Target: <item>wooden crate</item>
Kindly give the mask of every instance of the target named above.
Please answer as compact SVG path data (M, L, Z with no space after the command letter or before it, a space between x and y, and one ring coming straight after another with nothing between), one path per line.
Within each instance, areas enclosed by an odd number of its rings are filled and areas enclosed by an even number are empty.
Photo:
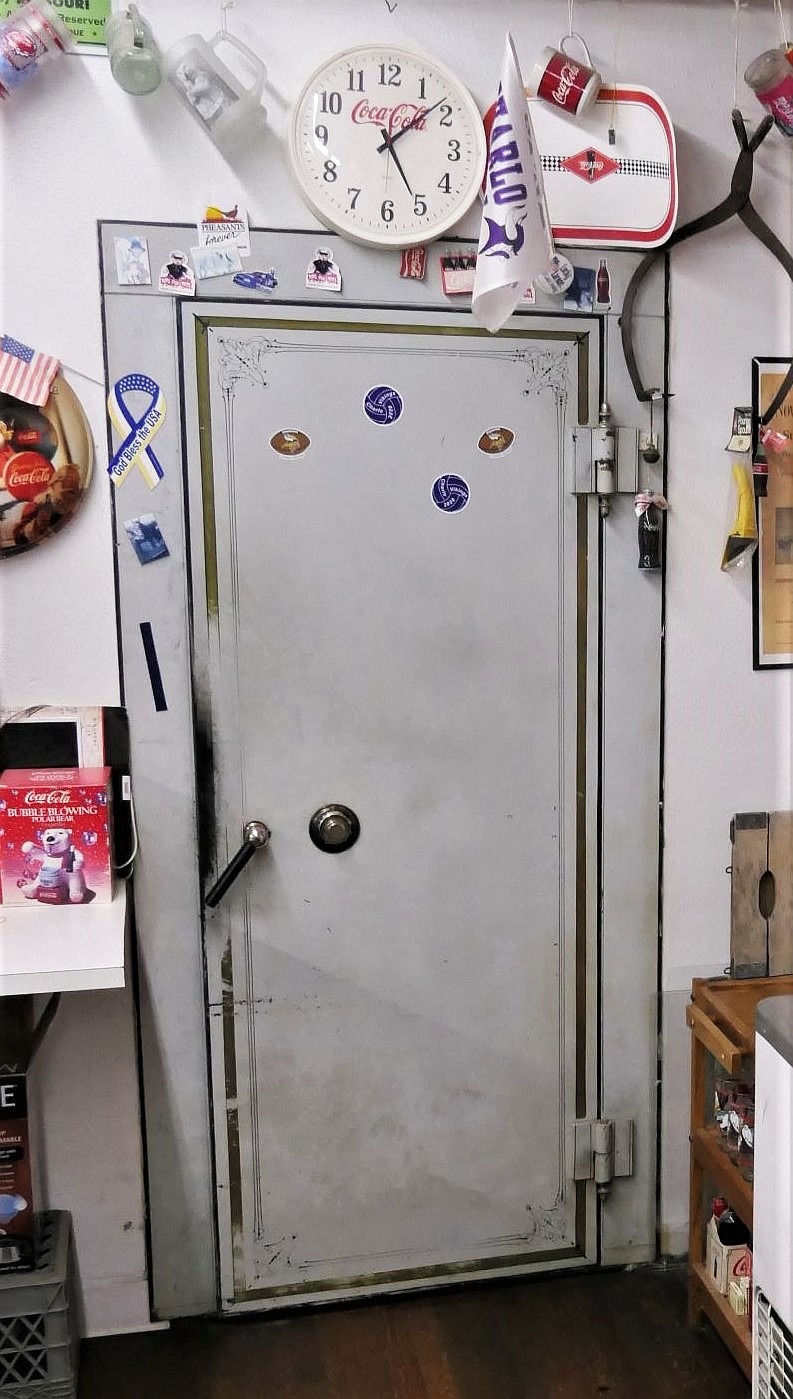
M793 974L793 811L740 813L734 817L730 829L732 847L730 956L732 973L736 978Z

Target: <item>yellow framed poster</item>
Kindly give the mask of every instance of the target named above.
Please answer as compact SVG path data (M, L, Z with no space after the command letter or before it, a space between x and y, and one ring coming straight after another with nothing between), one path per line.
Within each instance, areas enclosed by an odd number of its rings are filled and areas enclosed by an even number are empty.
M778 436L775 442L755 443L755 463L767 461L767 493L758 497L758 520L759 542L753 561L753 662L755 670L793 667L793 394L791 390L767 425ZM793 361L789 358L755 358L752 365L753 417L756 433L760 418L773 402Z

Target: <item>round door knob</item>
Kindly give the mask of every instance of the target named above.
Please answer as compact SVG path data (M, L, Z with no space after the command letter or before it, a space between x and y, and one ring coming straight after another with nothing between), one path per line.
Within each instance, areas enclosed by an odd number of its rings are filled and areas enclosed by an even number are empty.
M312 841L318 848L330 853L338 853L350 848L356 841L360 833L360 823L355 813L349 808L340 804L328 804L319 808L309 820L309 834Z
M318 827L318 833L325 844L336 845L343 843L350 835L352 827L349 817L344 813L333 811L322 817Z

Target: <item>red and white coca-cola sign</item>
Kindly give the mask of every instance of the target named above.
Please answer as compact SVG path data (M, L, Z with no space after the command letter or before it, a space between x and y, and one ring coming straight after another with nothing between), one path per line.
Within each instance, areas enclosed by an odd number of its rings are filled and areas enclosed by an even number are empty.
M37 805L59 803L69 803L71 799L71 789L55 789L40 791L34 789L26 792L24 799L26 805Z
M387 131L391 135L408 127L413 127L418 130L424 130L427 107L419 104L401 103L391 107L372 105L366 99L362 99L352 108L351 117L354 124L372 124Z
M51 463L39 453L34 451L24 451L12 455L6 462L4 472L5 488L10 495L19 500L31 501L45 490L56 471Z

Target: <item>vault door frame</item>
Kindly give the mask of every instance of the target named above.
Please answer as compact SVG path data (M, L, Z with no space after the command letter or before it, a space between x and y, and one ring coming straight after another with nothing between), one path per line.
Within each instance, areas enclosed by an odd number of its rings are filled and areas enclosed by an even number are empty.
M292 1285L250 1287L245 1282L246 1221L242 1200L244 1168L239 1137L248 1129L239 1088L239 1052L256 1040L255 997L262 992L249 981L249 954L240 958L233 918L246 925L250 917L243 889L204 921L211 1036L222 1307L226 1311L269 1310L305 1302L335 1300L447 1285L455 1281L527 1275L563 1267L591 1266L596 1257L596 1195L592 1183L569 1184L574 1204L576 1242L572 1248L549 1244L543 1250L477 1262L424 1266L379 1276ZM574 1031L574 1085L565 1104L563 1161L570 1176L574 1154L572 1120L593 1113L597 1089L597 1018L591 1008L596 992L596 909L586 901L597 866L597 782L583 764L594 734L586 719L597 712L598 637L595 629L588 644L586 675L567 650L587 643L587 628L597 617L587 608L587 592L598 588L597 539L584 546L590 502L570 498L572 427L597 415L602 357L600 326L590 318L534 316L511 324L505 360L539 346L539 363L526 362L524 372L537 391L555 397L553 379L561 350L568 346L575 361L575 390L567 400L564 435L558 436L558 460L543 466L558 473L558 491L573 508L576 556L589 556L587 573L573 562L576 599L568 612L573 629L565 636L565 682L574 684L575 733L569 748L578 766L568 799L575 804L575 789L585 797L575 808L575 874L566 905L575 912L565 920L568 968L559 984L565 1023ZM224 468L215 458L214 442L226 451L231 412L221 410L211 384L209 338L215 329L228 338L247 326L266 339L282 331L376 333L398 340L400 329L438 340L439 355L445 332L457 331L458 341L486 346L492 337L452 310L424 318L392 308L378 324L379 311L362 316L351 309L348 321L335 306L292 319L267 306L242 315L220 302L203 307L186 303L181 309L185 404L198 403L198 415L186 409L185 422L190 500L203 502L203 523L191 510L197 722L205 734L216 734L220 720L212 711L219 669L232 661L223 651L221 634L228 632L228 609L220 616L216 560L221 549L213 502ZM238 833L231 829L220 865L230 858ZM559 1050L565 1073L569 1061L562 1034ZM219 417L213 430L208 407L213 398ZM201 787L208 791L213 771L204 771ZM219 873L215 863L205 876L210 883ZM240 758L228 755L234 771Z
M154 270L193 236L189 225L101 221L99 229L107 385L129 372L146 372L162 387L168 409L155 446L166 473L153 493L136 470L111 494L116 548L117 602L123 697L130 719L133 780L142 851L135 873L138 996L150 1233L152 1312L162 1318L211 1312L219 1305L201 918L202 871L211 868L211 853L198 847L196 759L205 737L195 719L191 650L190 550L183 454L182 344L177 306L153 287L118 286L113 238L144 235ZM657 988L662 578L637 573L636 521L631 498L620 497L604 525L592 500L585 508L588 546L601 539L601 602L590 594L588 625L600 634L600 670L588 682L602 689L602 732L586 780L599 785L607 801L599 834L599 866L587 870L587 905L595 919L590 946L599 970L597 1110L602 1114L634 1117L642 1176L618 1183L599 1222L599 1257L604 1264L639 1262L654 1257L657 1058L656 1002ZM437 259L431 258L427 284L398 280L397 261L314 230L253 229L251 266L277 267L279 286L271 305L313 304L304 276L319 243L336 247L345 273L340 305L448 311ZM621 356L618 320L624 289L641 255L607 250L614 298L608 315L586 318L600 333L610 402L617 422L646 431L647 410L636 402ZM651 381L666 387L666 272L652 273L643 291L644 310L634 318L637 351ZM155 512L169 549L169 559L141 568L126 537L124 520ZM225 278L198 284L197 300L250 306L257 298ZM166 707L156 707L141 625L150 623ZM641 489L661 489L662 468L642 467ZM597 268L598 249L576 250L574 261ZM536 314L553 317L559 303L539 295ZM609 626L611 599L621 603L620 627ZM472 250L471 241L448 239L447 251ZM117 445L108 428L108 450Z

